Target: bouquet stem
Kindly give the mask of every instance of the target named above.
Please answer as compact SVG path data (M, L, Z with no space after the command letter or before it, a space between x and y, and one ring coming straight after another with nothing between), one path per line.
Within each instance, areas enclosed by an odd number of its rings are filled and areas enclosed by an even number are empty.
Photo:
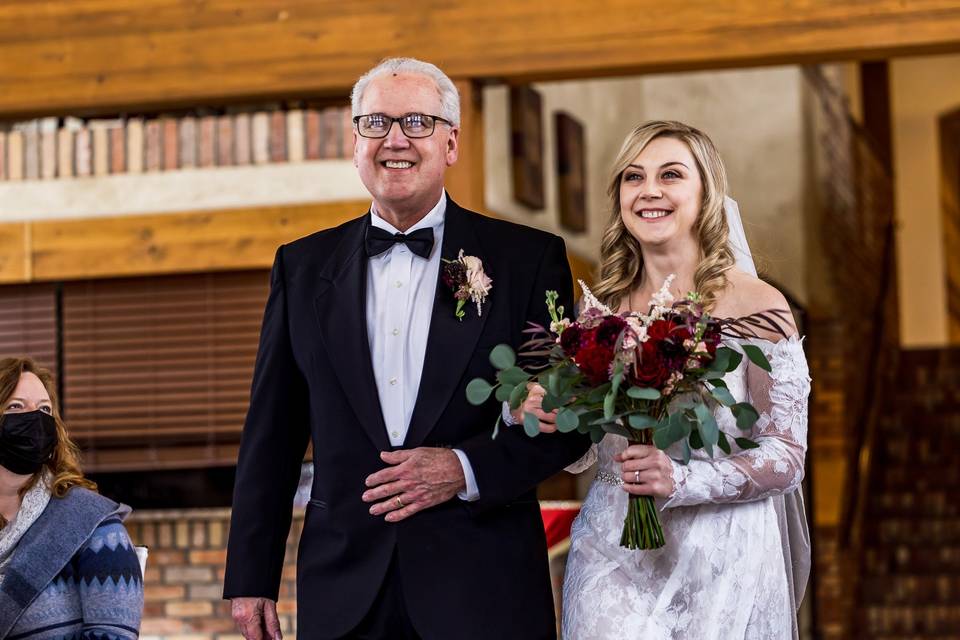
M628 500L628 508L620 543L622 547L633 550L644 549L655 549L664 546L665 541L656 506L652 496L638 496L630 494ZM638 440L630 444L650 444L652 440L651 430L647 429L639 432Z

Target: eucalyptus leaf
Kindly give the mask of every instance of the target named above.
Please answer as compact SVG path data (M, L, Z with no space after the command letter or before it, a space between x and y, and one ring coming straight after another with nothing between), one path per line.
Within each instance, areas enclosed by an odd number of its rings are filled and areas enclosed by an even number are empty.
M502 384L497 387L495 394L496 401L503 402L508 402L510 398L513 391L515 390L516 386L511 385L504 385ZM521 386L523 385L516 385Z
M488 382L481 378L475 378L466 386L466 395L468 400L471 404L479 406L488 400L494 387Z
M727 365L726 372L731 372L738 368L742 361L743 355L737 351L731 350L730 360Z
M623 366L622 362L617 362L615 366L614 373L611 379L611 391L615 396L618 391L623 379Z
M502 370L497 375L497 379L503 384L513 386L523 383L527 383L531 376L518 367L512 366Z
M674 443L686 438L691 433L689 425L680 412L670 415L667 425L654 431L654 443L659 449L664 450Z
M718 444L719 431L716 419L705 405L699 404L695 410L698 419L699 425L698 429L704 444L704 449L711 458L713 457L713 447Z
M509 403L511 410L515 410L520 407L527 396L527 388L525 384L519 384L514 387L509 397Z
M542 410L545 412L549 412L559 408L564 405L557 397L552 394L548 392L544 396L541 403Z
M613 416L615 408L616 390L612 388L605 397L603 404L604 418L609 420Z
M727 439L726 434L720 430L718 440L718 446L725 454L730 455L731 453L731 448L728 440Z
M630 387L626 392L627 396L635 399L646 400L656 400L660 398L661 394L657 389L638 387Z
M580 418L575 412L567 408L563 408L559 410L556 418L556 422L558 430L564 433L576 430L580 423Z
M760 445L753 441L747 438L737 437L739 438L735 438L735 442L740 448L745 450L759 448Z
M744 351L750 360L759 367L768 372L772 371L771 365L765 355L760 348L754 345L745 344L743 347Z
M751 430L756 421L759 419L759 415L751 404L744 402L733 405L731 409L736 418L738 428L745 431Z
M653 433L653 441L656 447L661 450L664 450L670 447L670 446L679 439L673 439L671 430L669 429L662 429Z
M633 437L633 434L626 428L622 425L618 423L614 422L603 425L603 429L605 432L621 436L629 439Z
M736 404L736 400L726 387L714 386L710 391L711 396L721 404L728 407Z
M545 375L544 386L547 391L554 396L560 396L562 393L562 382L559 373L560 372L552 371Z
M523 423L525 433L531 437L535 437L540 434L539 425L539 420L536 415L525 411Z
M732 349L728 347L719 347L715 353L714 360L712 361L707 369L707 374L713 374L711 375L721 374L727 371L727 367L730 361L731 353L734 353Z
M602 440L605 435L605 431L602 429L593 429L589 432L591 440L594 444L599 444Z
M689 437L689 446L693 449L697 450L703 448L703 442L701 437L698 431L692 431Z
M726 382L721 378L714 378L707 381L715 387L727 388Z
M489 357L491 364L496 368L502 370L512 368L515 364L516 358L513 350L508 344L499 344L491 350Z
M682 455L681 462L685 465L689 464L691 457L691 449L689 444L685 441L682 442L682 449L681 451Z
M655 428L659 424L657 420L648 415L642 414L634 414L629 416L628 421L631 428L638 429L642 429Z

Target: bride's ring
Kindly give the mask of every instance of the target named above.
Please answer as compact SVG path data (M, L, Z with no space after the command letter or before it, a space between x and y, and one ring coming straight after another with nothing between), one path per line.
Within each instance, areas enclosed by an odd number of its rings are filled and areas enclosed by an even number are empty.
M394 497L399 508L403 508L404 506L399 495L398 495Z
M640 481L640 477L639 470L638 470L636 471L635 472L635 479L634 483L639 485Z

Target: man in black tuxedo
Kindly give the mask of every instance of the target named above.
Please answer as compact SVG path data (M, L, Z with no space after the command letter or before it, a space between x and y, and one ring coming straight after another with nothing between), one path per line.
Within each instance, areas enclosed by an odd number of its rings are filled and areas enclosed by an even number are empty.
M436 66L410 59L389 59L370 71L354 86L355 164L374 201L369 214L281 247L276 254L237 471L224 591L241 632L250 640L281 636L275 608L291 514L291 505L308 439L313 441L314 480L300 543L297 568L298 634L303 638L539 639L556 637L544 533L535 492L538 483L582 456L589 443L577 434L546 434L531 440L519 428L502 428L494 440L490 435L501 406L492 400L479 407L467 403L464 387L475 376L494 377L488 354L497 343L520 344L527 319L546 324L545 290L558 290L561 302L572 309L571 276L560 237L463 210L445 194L442 179L458 155L459 98L452 82ZM461 320L455 316L456 300L439 275L443 259L453 260L461 253L479 258L493 285L480 309L470 301Z

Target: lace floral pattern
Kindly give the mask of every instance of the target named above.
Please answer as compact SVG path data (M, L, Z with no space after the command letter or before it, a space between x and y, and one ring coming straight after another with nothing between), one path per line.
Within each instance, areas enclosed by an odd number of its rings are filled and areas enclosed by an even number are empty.
M660 505L666 546L652 551L629 551L618 545L627 502L627 493L610 483L594 481L573 528L564 589L562 637L568 640L617 638L672 639L793 639L795 617L773 497L796 490L802 482L807 430L807 401L811 383L800 340L795 337L775 343L762 340L749 341L762 349L774 367L772 376L746 361L726 378L731 393L740 401L749 399L761 415L750 437L761 446L747 451L734 449L729 456L715 450L715 460L696 450L689 465L674 464L675 493ZM596 458L600 470L619 476L619 466L612 457L627 446L625 438L609 435L568 471L584 470ZM743 436L728 408L715 411L719 427L731 436Z

